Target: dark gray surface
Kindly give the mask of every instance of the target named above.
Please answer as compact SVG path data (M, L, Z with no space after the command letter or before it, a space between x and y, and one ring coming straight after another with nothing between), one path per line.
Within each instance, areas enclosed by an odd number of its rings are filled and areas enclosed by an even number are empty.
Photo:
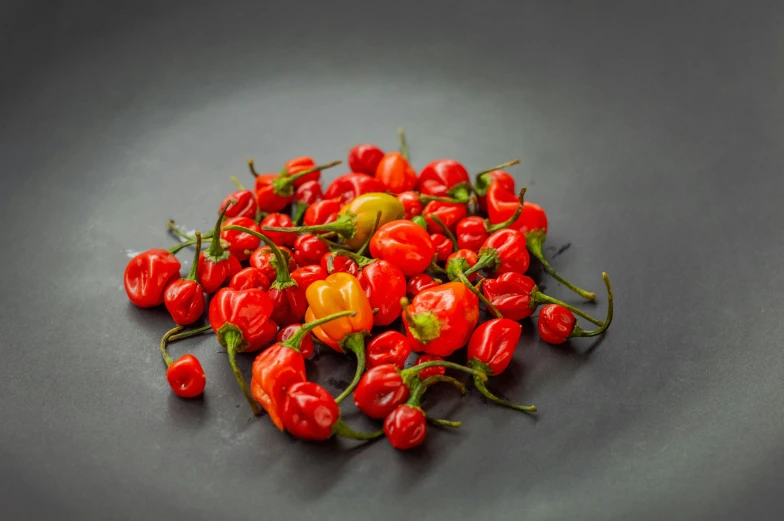
M369 2L218 6L82 3L14 2L3 7L0 87L1 231L0 508L1 519L368 519L434 518L519 520L779 520L784 506L784 425L782 421L782 224L784 108L784 5L777 3L712 2L648 6L625 3L559 6L548 2L390 3L384 9ZM178 400L168 391L156 343L169 324L164 312L135 310L126 300L121 280L129 251L170 244L162 223L172 215L195 227L207 227L234 174L244 178L247 156L272 169L296 154L310 154L323 161L343 157L354 142L373 142L392 149L397 125L406 125L417 168L432 158L455 157L472 171L519 156L516 178L550 214L550 246L572 245L553 264L575 281L599 290L602 269L611 275L618 297L616 321L600 347L587 356L588 341L558 350L536 342L526 321L528 342L493 388L542 408L539 421L487 405L474 392L461 401L443 390L437 410L466 421L460 433L433 430L424 449L401 455L383 442L353 450L350 444L303 445L274 430L266 419L254 422L212 337L172 348L200 355L209 378L203 403ZM335 356L322 356L308 371L321 382L350 375L352 363ZM549 281L549 293L571 299L568 293Z

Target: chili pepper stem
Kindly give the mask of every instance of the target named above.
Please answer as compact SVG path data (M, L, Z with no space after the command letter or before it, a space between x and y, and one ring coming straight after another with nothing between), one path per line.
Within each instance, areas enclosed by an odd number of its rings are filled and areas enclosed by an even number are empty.
M366 240L357 252L356 251L357 255L363 255L370 243L371 239L375 233L377 229L380 222L382 215L382 211L377 212L374 224Z
M403 128L399 126L398 131L398 136L400 144L399 151L406 160L410 160L410 154L408 145Z
M167 227L176 235L186 240L186 241L190 241L194 239L194 237L190 236L185 233L178 227L176 225L174 220L171 219L167 221Z
M327 316L304 324L288 339L281 344L298 350L303 338L315 328L336 319L347 316L355 316L357 311L349 310L336 313Z
M527 190L527 187L523 187L520 192L518 197L520 202L516 211L510 218L503 222L499 223L495 225L488 225L486 220L486 229L488 233L493 233L502 229L508 228L510 226L515 223L520 216L522 212L524 205L524 196Z
M434 256L434 258L428 268L429 269L435 272L443 274L447 274L447 270L446 270L437 264L436 260L437 256Z
M230 253L222 247L220 237L220 227L223 221L226 212L230 206L236 204L236 200L233 199L229 201L219 213L213 232L213 240L209 249L205 255L206 258L214 262L219 262L229 258Z
M160 349L161 355L168 368L171 364L172 360L167 351L167 346L170 339L174 335L182 330L184 326L177 326L164 334L160 342Z
M254 160L252 159L248 159L248 165L250 172L254 177L258 177L260 175L255 169Z
M357 263L357 265L361 268L377 262L377 259L373 259L366 257L362 255L358 252L356 253L346 250L341 248L335 251L334 252L336 256L342 256L350 259Z
M350 351L354 353L357 359L357 366L353 380L345 390L336 398L336 402L339 404L349 396L357 386L362 375L365 369L365 359L364 332L362 333L352 333L346 336L341 345L343 351Z
M484 248L479 251L479 256L476 264L463 272L467 277L487 267L498 265L498 252L491 248Z
M378 438L384 435L383 429L372 433L362 433L355 431L346 425L341 418L332 426L332 434L345 438L357 440L370 440Z
M441 325L439 319L430 311L423 311L413 315L408 311L409 301L407 298L403 297L400 301L408 328L411 335L420 342L424 343L428 343L439 337Z
M533 405L528 406L518 405L499 398L492 394L485 386L484 380L475 376L474 381L475 386L484 397L500 405L524 412L530 413L534 413L538 411L537 407ZM487 373L492 374L486 366L486 365L476 359L472 359L469 363L470 366L486 376Z
M519 159L515 159L508 162L497 165L486 170L482 171L477 174L477 177L484 175L496 170L500 170L507 167L516 165L520 163Z
M450 279L456 279L462 283L484 303L488 310L490 310L495 317L499 318L503 318L503 316L498 309L468 280L462 268L468 263L463 259L452 259L447 267L447 271Z
M427 195L420 194L419 197L420 202L424 204L434 201L441 202L457 204L467 204L467 201L456 198L450 197L446 197Z
M181 243L167 250L170 254L175 254L187 247L195 245L196 243L195 239L191 239L191 240ZM208 239L206 233L202 238L203 241L213 241L209 237Z
M239 180L236 176L232 175L230 178L231 180L239 190L244 190L246 189Z
M573 313L587 320L600 327L604 325L603 322L591 316L579 309L571 305L542 293L536 289L532 292L531 306L536 307L543 303L561 305Z
M599 329L591 331L585 331L576 324L570 336L575 337L589 337L596 336L605 332L611 323L613 316L613 295L609 277L606 273L602 274L608 295L608 306L607 315L603 325Z
M426 419L432 423L439 426L454 428L460 428L463 424L459 421L451 421L443 419L435 418L426 413L425 412Z
M272 283L271 288L283 289L297 285L296 281L291 278L288 264L282 252L275 243L264 234L245 227L234 225L230 225L223 228L226 230L233 230L251 235L259 239L267 245L273 253L277 264L276 269L276 280Z
M293 183L297 180L309 174L341 164L340 159L323 165L318 165L292 175L280 175L272 181L273 190L276 194L284 196L289 196L293 194Z
M577 294L586 299L592 301L596 300L596 294L582 289L567 280L554 269L545 258L543 252L543 245L546 235L542 230L536 230L525 234L527 247L530 253L539 260L544 270L551 276L559 282Z
M301 221L309 206L300 202L294 202L294 210L293 214L292 219L294 225L298 225Z
M209 324L198 328L173 335L167 339L169 343L209 332L213 331Z
M328 232L335 232L342 237L348 239L353 238L356 233L356 215L350 213L346 213L340 215L336 220L330 223L318 225L293 227L286 228L284 227L263 227L262 231L282 232L309 233L316 234Z
M411 385L421 372L421 371L431 367L443 367L468 373L474 376L474 377L486 380L487 376L482 372L475 369L457 364L452 362L441 360L432 360L401 371L401 376L406 384ZM439 378L430 382L443 381L443 380ZM429 378L424 381L431 380ZM435 375L439 376L443 375Z
M242 344L243 340L240 332L235 330L229 330L224 333L224 339L228 354L229 362L235 377L254 415L258 416L261 412L260 408L253 398L251 393L239 368L236 363L236 355L238 347Z
M436 222L442 229L445 236L451 241L453 253L458 251L457 240L453 233L449 229L438 215L432 213L430 216L432 220Z
M467 390L464 384L452 377L443 375L435 375L422 380L422 384L427 387L440 382L445 383L449 383L453 385L464 395L467 391Z
M196 281L198 281L198 272L199 258L201 251L201 247L202 241L201 232L195 232L196 244L195 253L191 268L189 274L185 279Z

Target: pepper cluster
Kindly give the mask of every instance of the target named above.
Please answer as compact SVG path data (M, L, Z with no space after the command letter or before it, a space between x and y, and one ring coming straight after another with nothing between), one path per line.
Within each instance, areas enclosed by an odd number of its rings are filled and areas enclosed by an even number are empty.
M306 440L323 440L336 435L360 440L385 436L396 449L409 449L424 442L428 423L459 428L460 423L430 417L419 405L424 392L435 383L450 383L465 393L464 384L445 372L449 370L470 373L477 391L497 404L530 413L537 407L513 404L497 397L486 388L487 379L506 370L522 335L521 321L538 311L538 332L543 341L557 345L573 337L597 336L607 330L613 316L613 297L608 275L602 274L608 295L606 319L600 321L577 308L543 294L527 273L531 254L546 272L584 299L595 300L595 294L577 287L555 271L542 254L548 222L543 208L524 199L525 187L518 193L513 179L504 169L519 162L515 160L478 173L472 183L468 171L457 161L446 159L431 162L418 174L409 161L407 142L400 131L400 150L386 153L374 145L356 145L347 156L351 173L337 177L324 192L320 183L320 171L339 165L340 160L318 166L309 156L291 160L277 173L257 173L252 159L248 164L255 180L252 191L233 178L238 189L222 200L214 230L187 235L170 220L169 227L182 241L169 250L152 249L135 256L125 268L124 285L130 301L143 309L164 304L176 326L162 336L160 347L172 391L185 399L200 395L206 386L205 374L197 358L189 353L173 361L166 350L171 342L211 331L227 352L229 364L254 414L264 411L278 428ZM337 398L307 378L304 360L314 354L314 337L323 345L356 358L355 377ZM383 429L368 434L356 432L342 422L339 404L349 397L369 417L383 421ZM181 278L177 251L194 246L194 259L187 277ZM236 363L238 353L256 353L249 384ZM445 360L467 345L464 365ZM183 329L201 320L207 310L209 324L187 330ZM578 317L598 326L586 331L577 324ZM480 306L494 317L480 324ZM413 366L404 368L412 353L418 354Z

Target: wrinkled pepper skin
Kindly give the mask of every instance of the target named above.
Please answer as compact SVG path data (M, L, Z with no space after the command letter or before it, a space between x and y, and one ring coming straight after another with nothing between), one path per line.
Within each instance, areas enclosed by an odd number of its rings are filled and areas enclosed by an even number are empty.
M169 284L179 278L181 265L177 258L168 251L161 249L152 249L135 256L126 267L124 275L124 287L131 302L138 307L147 308L159 305L164 302L164 291Z

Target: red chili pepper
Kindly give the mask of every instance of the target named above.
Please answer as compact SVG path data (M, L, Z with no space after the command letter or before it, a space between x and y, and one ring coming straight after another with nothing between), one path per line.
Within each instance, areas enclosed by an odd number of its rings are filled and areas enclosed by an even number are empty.
M293 184L296 189L305 183L313 181L318 182L320 179L320 170L312 170L317 167L315 162L311 157L305 156L292 159L285 163L284 168L288 176L294 176L302 172L308 171L307 174L294 180Z
M265 292L269 290L271 283L268 277L259 270L251 266L240 271L232 277L229 287L236 290L239 290L255 288L261 289Z
M468 353L469 366L488 377L500 374L508 367L521 336L522 328L517 322L506 318L496 318L481 324L474 332L469 342ZM475 377L475 385L482 395L494 402L501 405L525 412L537 412L537 407L517 405L499 398L488 391L482 378Z
M442 375L446 375L446 368L442 366L436 366L426 369L422 370L419 374L421 379L425 379L432 376ZM417 357L414 364L415 367L424 363L434 361L443 361L443 358L438 356L426 354L422 354Z
M231 201L237 202L229 206L224 216L228 218L237 217L246 217L251 219L255 219L258 207L254 194L250 190L242 189L229 194L221 204L221 209L225 208Z
M196 249L189 276L171 282L164 291L164 303L167 310L176 324L181 326L191 324L202 317L205 307L205 299L203 289L197 280L197 272L199 256L201 251L201 233L196 231Z
M291 272L291 278L296 281L298 286L304 290L305 290L314 282L320 280L325 280L328 275L324 269L319 265L309 265L297 269Z
M517 209L506 221L493 225L490 221L477 216L472 216L461 219L456 226L457 243L459 248L478 251L484 243L490 234L510 226L518 219L523 209L523 200L526 189L524 186L518 197L519 200Z
M426 289L438 286L441 283L429 275L423 273L410 277L406 285L406 294L409 299L411 299L425 289Z
M167 351L168 342L201 334L209 330L210 326L203 327L182 333L182 326L178 326L163 335L160 344L160 349L162 357L167 366L167 380L172 390L178 397L191 398L202 394L206 384L206 378L202 367L198 359L189 353L173 362Z
M402 220L397 220L388 223L378 229L373 235L370 242L371 255L377 259L383 259L399 267L404 275L409 276L424 272L430 264L435 254L432 240L425 230L410 221Z
M321 259L329 250L328 245L312 234L305 233L298 236L293 245L293 256L299 266L303 267L315 264L319 264Z
M373 309L377 310L374 315L374 326L384 326L389 324L400 317L402 309L400 300L406 296L406 281L403 273L397 266L382 259L368 264L362 269L357 277Z
M278 330L278 326L271 318L264 325L257 341L252 347L247 348L244 352L246 353L257 352L271 345L275 341Z
M308 358L312 356L315 350L314 342L311 333L309 332L302 337L299 350L304 358ZM277 342L284 342L293 336L302 326L302 324L294 323L280 329L277 334Z
M342 420L338 404L326 389L312 382L299 382L291 386L285 396L281 409L282 422L286 429L294 436L304 440L319 441L328 439L334 435L359 440L370 440L383 435L383 430L370 434L356 432L349 428Z
M603 323L568 304L541 293L533 279L515 272L506 272L493 279L485 279L482 288L484 295L499 311L504 317L514 320L519 320L531 316L538 306L542 304L557 304L566 307L582 317L598 325L602 325Z
M367 175L356 173L350 173L336 178L329 186L324 194L324 199L339 198L342 205L346 204L362 194L382 192L386 190L383 184L374 178Z
M273 345L259 354L253 362L252 369L251 389L253 398L261 404L267 412L273 422L281 431L284 427L281 415L281 409L287 390L296 383L306 381L304 357L300 350L300 345L305 336L311 332L317 326L339 318L351 315L353 311L345 311L316 320L303 325L298 331L287 340Z
M436 255L436 260L439 262L446 262L447 260L453 252L453 244L451 240L445 236L439 233L430 234L430 237L434 247Z
M427 426L425 413L419 407L406 404L402 404L395 408L386 418L384 422L384 432L391 445L398 450L405 450L413 448L422 444L426 438Z
M424 208L422 214L427 221L429 233L445 233L444 228L433 219L433 215L438 216L449 231L454 232L457 223L467 215L467 209L465 204L453 203L438 201L431 201Z
M359 271L359 267L355 261L348 257L340 254L340 252L327 252L322 257L320 261L321 266L328 275L337 272L344 272L356 276Z
M522 233L514 229L503 229L491 234L478 252L478 262L465 275L469 275L481 269L487 269L493 274L500 274L508 272L515 272L523 274L527 271L530 260L525 243L525 238Z
M400 370L392 364L379 365L367 371L362 377L354 392L354 402L358 409L371 418L381 419L387 416L399 405L404 403L409 399L412 390L415 390L422 373L435 368L450 368L473 374L478 374L470 368L438 359L426 362L408 369ZM480 373L479 378L484 377Z
M478 321L479 315L478 298L466 288L464 284L457 282L451 282L423 290L404 308L403 319L408 337L415 351L446 357L466 344Z
M415 189L418 181L417 174L415 170L404 155L399 152L390 152L385 155L379 163L375 172L375 179L379 181L384 185L385 189L394 194L398 194Z
M606 273L602 273L608 293L608 307L607 316L603 324L599 329L591 331L584 330L577 325L574 314L566 307L556 304L549 304L543 307L539 313L538 330L541 338L546 342L552 344L560 344L573 337L589 337L596 336L605 332L611 323L613 316L613 296L609 279Z
M260 271L272 281L274 281L277 275L275 266L277 261L273 252L268 246L262 246L253 251L249 260L250 265ZM279 249L288 261L288 266L290 271L295 269L296 265L293 257L293 253L286 247L280 247Z
M261 221L260 226L279 227L284 228L293 227L294 223L289 215L278 213L270 213ZM277 246L292 246L297 238L297 234L294 232L284 233L286 232L267 232L266 234Z
M226 348L229 356L229 361L237 381L254 413L258 414L259 410L253 399L241 373L236 364L236 353L260 347L264 339L266 325L272 312L273 303L266 293L259 289L235 290L228 288L224 288L215 295L210 303L209 314L210 325L215 333L220 344Z
M423 207L418 194L412 191L406 191L397 195L398 200L402 203L405 211L404 218L409 220L421 214Z
M373 338L368 344L366 348L367 366L370 369L386 364L393 365L399 369L403 369L406 360L413 350L406 336L395 330L388 330Z
M173 254L163 249L152 249L135 256L127 265L124 274L124 287L131 302L138 307L145 308L156 306L164 303L164 291L169 284L180 277L181 264Z
M294 200L293 218L292 219L295 225L299 224L307 209L310 205L320 201L323 197L322 188L319 181L307 181L298 187L295 193Z
M230 203L223 207L223 213L219 214L213 233L213 239L209 249L200 253L198 271L198 280L201 285L208 294L213 294L227 281L235 274L239 272L242 268L237 258L231 255L229 251L225 250L220 239L220 228L225 212L231 205Z
M461 249L456 252L449 255L447 261L447 265L454 259L464 259L466 263L467 268L471 268L476 264L478 260L478 256L474 251L466 249ZM478 275L472 274L467 277L468 281L473 283Z
M326 224L335 221L342 207L340 198L322 199L322 200L312 204L308 207L304 215L303 222L304 226L312 226Z
M320 166L314 166L290 175L278 174L258 174L255 170L253 160L249 160L249 167L251 172L256 178L254 189L259 209L266 212L278 212L293 201L294 189L298 181L303 179L306 181L313 179L308 177L313 173L340 164L340 160Z
M442 159L431 162L420 172L419 185L421 193L426 195L442 197L451 197L463 202L467 203L469 199L471 190L470 178L466 169L459 162L449 159Z
M350 169L354 172L364 174L371 176L375 174L378 164L384 156L384 152L375 145L367 144L360 144L352 148L348 156L348 162Z
M500 183L509 193L516 193L514 178L501 169L520 163L518 159L511 162L501 165L490 170L481 172L477 174L474 186L474 192L478 197L478 202L479 206L483 211L487 211L487 202L486 197L487 191L490 185L495 182Z
M259 240L251 234L245 232L241 232L229 227L242 227L257 232L261 230L254 220L243 217L237 217L225 220L221 230L220 237L229 244L228 248L231 255L240 261L248 260L251 252L259 246Z

